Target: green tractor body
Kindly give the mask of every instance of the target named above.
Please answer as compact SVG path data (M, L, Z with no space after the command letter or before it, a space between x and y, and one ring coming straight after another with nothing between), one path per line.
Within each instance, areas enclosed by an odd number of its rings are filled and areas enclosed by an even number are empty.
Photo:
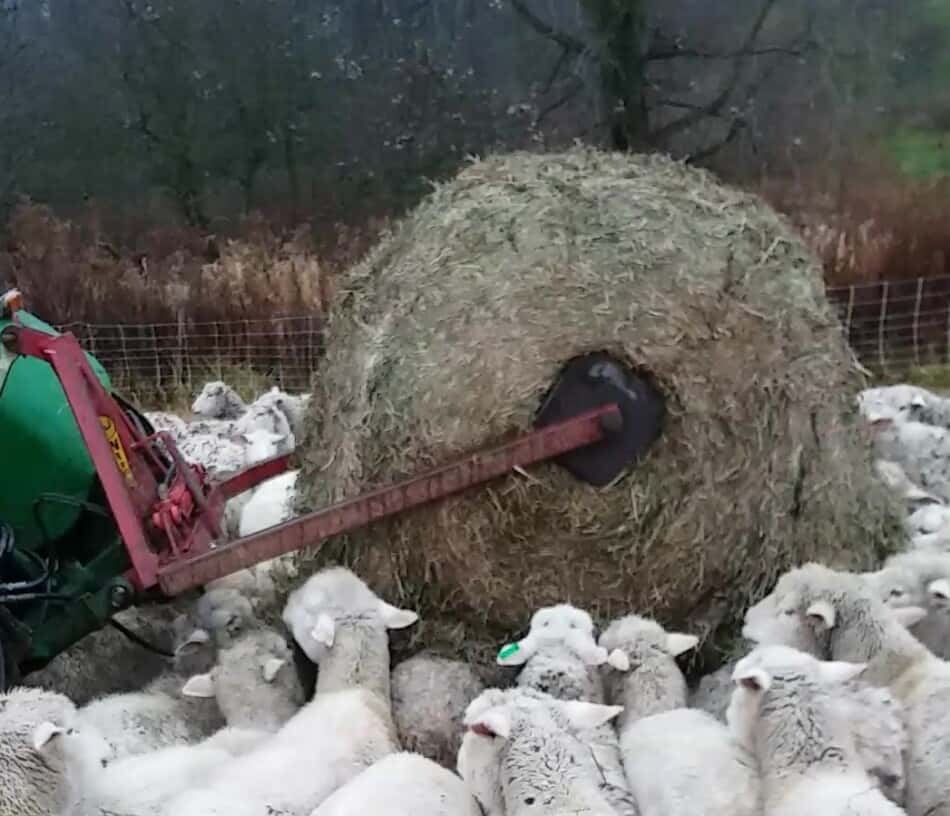
M122 577L129 560L103 497L96 471L58 378L49 363L28 357L7 358L0 366L0 443L3 477L0 487L0 521L6 528L0 548L0 625L8 645L14 629L20 653L6 656L7 672L15 663L28 670L37 669L86 634L101 627L114 610L114 601L131 593L131 587ZM19 324L55 337L59 332L21 309L17 314ZM107 390L112 391L109 377L97 360L86 354L93 371ZM5 317L0 318L0 332L12 322Z

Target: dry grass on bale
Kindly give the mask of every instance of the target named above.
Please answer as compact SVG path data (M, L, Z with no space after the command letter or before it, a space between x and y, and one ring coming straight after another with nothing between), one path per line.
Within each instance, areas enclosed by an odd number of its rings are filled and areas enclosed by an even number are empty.
M733 632L739 614L789 566L811 558L846 567L868 568L893 548L901 529L897 507L872 477L866 440L858 428L852 397L864 383L823 294L820 266L786 222L756 197L722 186L710 174L658 157L631 157L578 149L555 155L510 154L475 163L437 190L341 280L304 452L299 509L311 509L442 462L528 428L540 400L567 359L602 349L652 373L669 399L665 435L638 467L606 489L592 489L551 464L335 540L318 553L299 556L306 572L331 561L348 564L391 601L419 609L424 624L413 637L444 652L490 657L500 643L524 627L535 608L565 599L587 608L601 621L633 609L705 636Z

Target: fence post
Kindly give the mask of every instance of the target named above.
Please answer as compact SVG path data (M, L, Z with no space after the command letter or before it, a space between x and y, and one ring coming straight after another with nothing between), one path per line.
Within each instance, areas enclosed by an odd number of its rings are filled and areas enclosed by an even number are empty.
M884 338L885 336L885 327L887 312L889 285L887 281L883 282L882 296L880 303L878 331L878 348L879 364L882 371L886 371L885 348Z
M920 348L919 325L920 313L924 280L923 278L917 278L917 289L912 330L913 330L914 362L917 369L921 365L919 352Z

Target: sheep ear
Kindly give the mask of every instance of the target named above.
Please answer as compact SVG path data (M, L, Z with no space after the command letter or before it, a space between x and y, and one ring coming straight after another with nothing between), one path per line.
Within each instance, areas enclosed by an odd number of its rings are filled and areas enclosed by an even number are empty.
M910 628L924 619L928 611L924 608L916 606L909 606L907 607L893 608L890 610L892 614L901 625L906 628Z
M329 648L332 647L335 639L335 623L332 617L326 613L320 613L314 626L310 632L310 636L317 642Z
M498 737L504 739L509 739L511 731L511 719L508 712L500 708L495 708L484 712L467 724L468 730L478 735L491 738Z
M579 701L559 701L559 706L567 717L573 728L580 730L593 729L609 722L620 714L623 710L623 706L611 706Z
M264 680L268 683L270 683L274 680L281 668L285 665L286 661L278 658L271 658L266 661L262 668Z
M694 635L679 633L667 633L666 644L666 649L670 655L676 657L696 647L699 642L699 638Z
M57 726L50 722L46 721L37 726L34 731L32 741L34 750L39 753L44 753L50 750L54 741L65 733L64 729Z
M820 675L825 682L836 683L844 683L857 677L867 669L867 663L853 663L842 661L820 661L819 666Z
M916 395L911 398L910 402L911 406L916 407L925 407L926 403L922 396Z
M750 691L761 692L767 691L770 687L771 683L771 677L764 669L758 668L749 668L737 666L732 675L732 678L736 685L740 686Z
M507 644L499 650L496 660L497 664L503 666L516 666L523 665L534 653L535 649L534 642L529 636L520 641Z
M182 695L186 697L203 698L211 698L215 696L215 691L213 679L209 673L192 676L185 684L182 689Z
M177 655L191 647L206 644L210 641L210 634L204 629L199 628L194 630L183 643L176 648L175 653Z
M608 665L617 670L623 672L629 672L631 665L628 655L621 648L616 648L609 653L607 661Z
M937 579L928 584L927 591L934 600L944 601L950 600L950 580L946 579Z
M827 600L819 600L810 605L806 612L806 616L813 621L828 629L834 628L836 621L836 613L834 607Z
M387 628L392 629L403 629L414 624L418 621L419 617L415 611L400 609L385 602L380 599L379 606L379 613Z

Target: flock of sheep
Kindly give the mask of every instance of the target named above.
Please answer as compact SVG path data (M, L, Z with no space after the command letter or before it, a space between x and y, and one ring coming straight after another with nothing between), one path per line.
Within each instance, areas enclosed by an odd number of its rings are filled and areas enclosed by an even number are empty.
M496 662L514 674L509 685L486 688L476 667L422 653L390 669L389 632L413 627L419 616L386 603L352 572L335 566L316 573L291 591L276 626L260 612L275 601L271 561L210 585L176 628L175 659L164 673L139 692L109 695L79 706L53 690L19 687L0 697L0 816L569 816L885 816L950 816L950 570L945 569L950 536L950 484L937 461L950 428L950 407L935 395L901 386L862 393L860 409L879 437L878 473L908 502L908 549L873 573L846 573L811 563L791 570L744 617L748 652L690 690L676 659L698 646L695 635L666 631L658 622L630 613L597 632L590 614L566 603L537 610L523 639L500 646ZM194 408L206 417L188 426L152 415L181 439L204 433L246 437L238 467L271 449L292 447L302 403L274 390L250 406L237 403L220 413L228 390L209 383ZM316 672L315 688L306 688L292 646ZM252 506L249 500L238 515L240 531Z

